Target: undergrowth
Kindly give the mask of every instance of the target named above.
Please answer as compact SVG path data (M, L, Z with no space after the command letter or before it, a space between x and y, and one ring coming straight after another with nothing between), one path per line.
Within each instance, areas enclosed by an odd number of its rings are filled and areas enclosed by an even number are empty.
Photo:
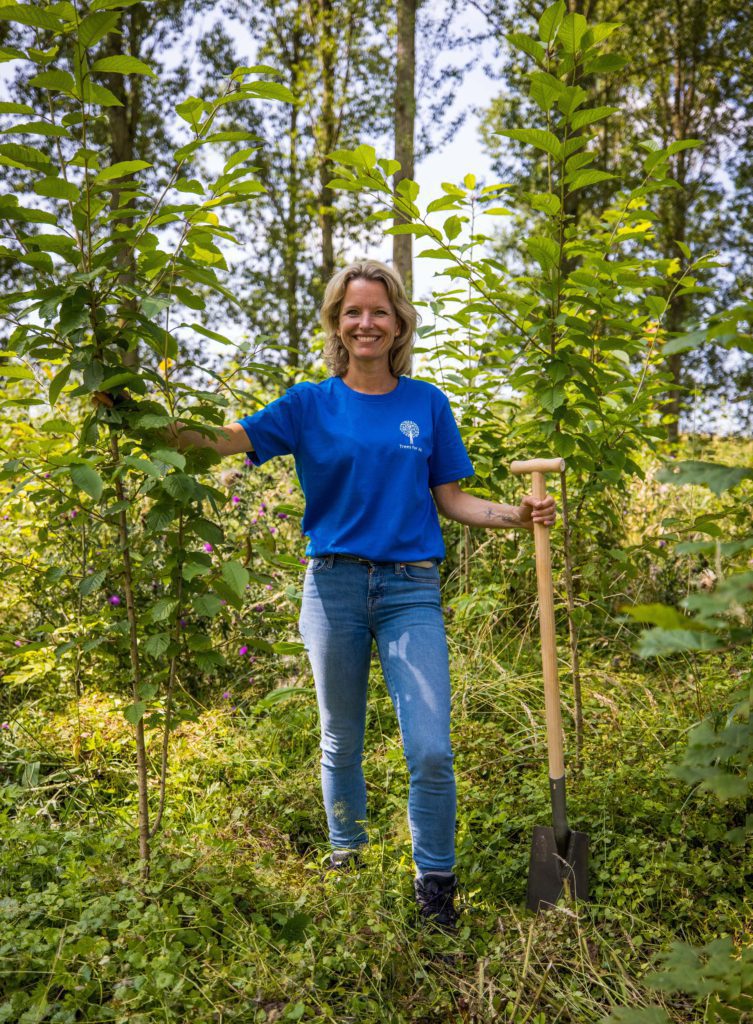
M583 668L587 727L580 770L571 763L570 818L590 839L591 902L535 917L524 909L531 826L550 823L539 673L530 651L488 642L478 647L451 632L455 684L454 731L459 802L458 863L463 910L458 937L425 934L417 924L412 901L410 843L405 814L408 781L395 719L378 670L374 674L367 729L366 772L370 798L370 848L361 872L336 878L325 875L326 832L318 784L318 732L313 689L309 686L275 704L250 688L238 703L209 708L176 732L165 823L149 882L141 883L133 856L134 792L128 728L111 696L91 693L71 706L67 698L29 705L4 733L0 944L2 997L0 1021L129 1021L297 1021L377 1022L496 1021L535 1024L598 1022L615 1006L653 1003L641 982L657 954L678 938L702 944L725 934L742 943L753 920L744 874L749 851L724 841L741 810L719 808L710 798L691 792L668 772L693 721L724 700L735 666L721 658L698 665L679 658L650 673L623 653L589 658ZM702 1007L675 997L667 1008L677 1024L703 1020Z

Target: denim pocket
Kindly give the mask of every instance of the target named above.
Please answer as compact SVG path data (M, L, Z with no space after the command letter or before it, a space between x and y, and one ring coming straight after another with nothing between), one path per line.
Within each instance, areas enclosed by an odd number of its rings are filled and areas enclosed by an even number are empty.
M308 570L313 573L317 573L331 568L333 564L333 560L331 556L316 556L309 559Z
M422 583L439 586L440 582L439 570L437 564L430 567L424 567L415 565L405 564L402 567L402 574L409 580L413 582Z

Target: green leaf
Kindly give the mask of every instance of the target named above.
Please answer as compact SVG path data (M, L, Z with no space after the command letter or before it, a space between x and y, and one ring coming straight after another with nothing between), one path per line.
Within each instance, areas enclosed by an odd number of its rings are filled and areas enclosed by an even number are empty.
M658 481L679 486L690 485L698 485L707 487L717 495L733 488L744 479L753 479L753 469L738 467L732 467L721 464L692 460L668 463L655 474Z
M542 407L549 412L552 413L564 404L564 388L559 384L547 386L536 394Z
M35 170L49 171L51 162L50 158L44 153L32 147L13 143L0 144L0 163L14 167L28 167Z
M287 87L279 83L266 81L254 81L244 83L241 91L256 97L284 102L294 104L298 102L292 91Z
M664 345L662 350L665 355L670 355L692 350L697 348L708 340L709 334L708 330L702 329L682 334L671 339Z
M70 476L76 486L95 500L99 500L102 494L104 485L102 480L97 471L92 467L88 465L75 465L70 468Z
M72 368L70 365L63 367L54 377L50 383L48 395L49 405L54 406L57 401L62 390L69 378Z
M100 570L83 578L79 584L78 589L79 593L83 596L87 596L100 588L103 584L106 578L106 570Z
M264 710L290 698L296 696L306 695L308 691L305 687L290 686L286 687L279 687L271 691L267 694L255 705L255 709Z
M145 652L152 657L157 658L161 657L167 650L170 644L170 636L166 633L152 634L145 639L143 643L143 648Z
M78 36L79 42L86 48L94 45L117 26L121 16L120 11L106 12L102 11L93 13L85 17L79 25Z
M562 20L558 33L558 39L562 42L565 53L574 54L578 51L582 39L588 28L588 24L586 19L581 13L568 13Z
M34 108L26 104L14 102L0 102L0 114L16 114L14 113L31 115L35 113Z
M130 55L118 55L110 57L106 57L96 61L91 68L91 72L102 73L131 74L143 74L156 77L155 73L151 67L142 61Z
M62 28L63 22L49 11L30 4L21 5L10 4L0 7L0 20L16 22L31 27L57 31Z
M30 79L28 84L32 87L73 94L75 90L75 82L72 75L66 71L58 70L50 70L42 72Z
M558 0L545 10L538 23L539 37L544 43L550 43L556 35L567 8L564 0Z
M291 641L279 641L272 644L272 648L275 653L286 655L302 654L305 650L305 646L301 642Z
M588 60L584 64L584 72L587 74L600 74L614 72L618 71L625 67L629 62L628 58L614 53L600 55Z
M709 651L722 646L722 640L712 634L688 629L666 629L658 627L643 633L636 649L638 654L645 658L662 656L689 651Z
M129 723L135 727L143 717L147 709L147 703L140 701L126 707L123 712L124 717Z
M564 151L561 143L553 133L544 129L529 128L531 129L509 129L494 133L535 147L548 153L558 160L562 158Z
M559 79L547 72L538 71L530 74L529 77L531 82L530 95L536 104L545 112L550 111L555 103L566 93L566 86Z
M4 377L9 379L26 380L35 380L33 371L28 367L9 364L0 364L0 377Z
M152 622L162 621L171 618L177 609L178 603L177 599L167 598L162 598L155 603L149 610L149 614Z
M242 597L249 580L249 572L236 560L231 560L223 564L221 569L222 577L233 592L238 597Z
M527 239L526 244L529 251L533 257L540 265L545 272L558 266L560 257L560 247L553 239L542 236L535 236Z
M218 545L222 543L224 539L224 534L221 527L206 519L193 519L190 524L190 530L203 540L214 545Z
M177 501L182 502L187 502L191 500L196 496L197 484L193 477L183 473L175 472L164 478L162 486L167 493Z
M638 622L647 623L670 630L679 629L683 630L687 629L703 631L707 631L708 627L685 615L673 607L658 603L629 606L621 606L620 611L629 615Z
M222 607L222 602L215 594L204 594L193 598L192 604L197 615L204 616L213 617L221 611Z
M597 121L607 117L614 113L618 112L619 108L606 106L582 110L578 110L569 118L571 126L574 130L578 130Z
M65 179L50 176L41 179L35 182L33 186L35 192L39 195L51 198L56 198L74 202L78 199L80 192L79 188L73 184L64 180Z
M578 189L592 185L601 182L614 179L617 175L595 169L579 170L567 175L566 180L568 184L568 191L573 192Z
M100 171L94 179L95 182L100 183L123 177L144 169L151 167L151 163L141 160L130 160L116 163Z
M152 458L172 466L180 470L184 470L186 463L186 459L183 454L173 449L164 449L160 448L150 453Z
M506 38L511 45L531 56L537 63L544 64L546 57L546 49L536 40L532 37L518 32L509 34Z

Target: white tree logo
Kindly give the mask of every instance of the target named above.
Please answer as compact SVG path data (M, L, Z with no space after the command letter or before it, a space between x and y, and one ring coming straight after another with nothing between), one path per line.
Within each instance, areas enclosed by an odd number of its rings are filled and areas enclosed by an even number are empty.
M407 420L400 423L400 431L409 438L412 447L414 442L414 441L419 435L419 428L415 422Z

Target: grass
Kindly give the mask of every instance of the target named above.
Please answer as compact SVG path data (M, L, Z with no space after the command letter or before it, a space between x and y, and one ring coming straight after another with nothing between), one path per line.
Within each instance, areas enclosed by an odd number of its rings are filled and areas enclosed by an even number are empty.
M549 822L541 689L535 662L489 640L474 648L454 643L454 739L459 793L458 864L464 911L458 937L425 934L417 925L412 902L412 866L405 814L407 778L392 708L376 672L369 712L366 771L370 797L370 848L362 871L339 879L325 876L326 841L318 778L318 731L312 690L258 711L258 694L206 711L175 734L167 811L149 883L138 880L133 832L135 797L128 729L109 695L88 692L76 705L29 705L4 738L10 782L4 790L0 939L0 1021L147 1021L488 1022L512 1024L584 1024L601 1021L615 1007L662 1002L644 983L655 956L677 938L700 943L725 934L743 944L753 919L744 880L745 850L724 841L740 809L719 807L668 774L690 724L705 710L721 704L729 689L729 665L720 658L694 666L678 659L659 673L634 665L626 653L585 660L586 725L582 768L569 779L571 825L589 834L592 902L534 917L524 907L531 828ZM677 1024L703 1020L702 1003L672 995L666 1009Z

